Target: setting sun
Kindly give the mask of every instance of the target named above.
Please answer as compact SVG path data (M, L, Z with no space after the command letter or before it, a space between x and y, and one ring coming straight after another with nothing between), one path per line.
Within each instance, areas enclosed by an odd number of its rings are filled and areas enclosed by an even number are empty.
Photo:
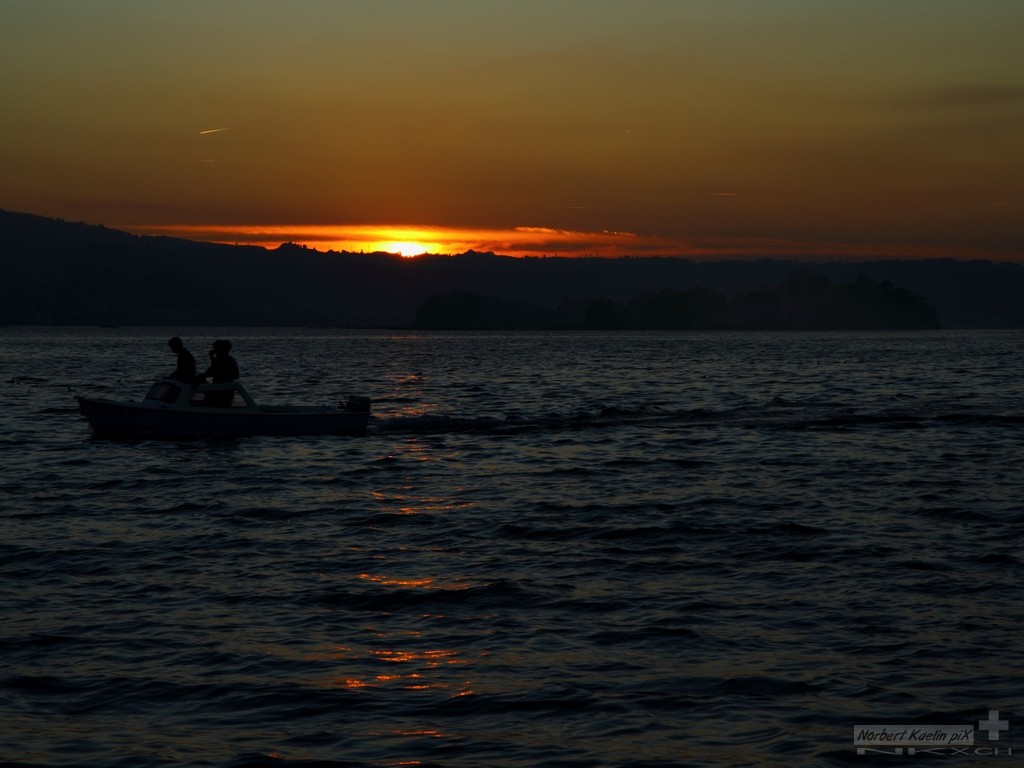
M398 254L405 258L410 258L430 252L437 252L427 244L411 241L391 241L377 244L373 250L388 253ZM438 244L433 244L436 248Z
M436 254L458 252L458 246L451 242L444 230L425 227L351 227L342 229L349 236L340 238L348 241L352 247L358 244L360 248L368 251L395 254L408 258L429 253Z

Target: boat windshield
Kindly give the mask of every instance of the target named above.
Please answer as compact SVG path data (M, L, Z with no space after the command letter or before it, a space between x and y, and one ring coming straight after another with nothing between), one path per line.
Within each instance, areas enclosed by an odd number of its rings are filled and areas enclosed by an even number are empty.
M165 382L157 382L151 387L146 396L147 400L156 400L161 402L170 403L176 402L181 392L181 388L173 384Z

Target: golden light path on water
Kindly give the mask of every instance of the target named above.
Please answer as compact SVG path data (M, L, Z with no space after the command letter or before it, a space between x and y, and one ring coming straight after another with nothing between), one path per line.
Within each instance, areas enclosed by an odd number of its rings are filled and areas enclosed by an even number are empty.
M427 641L429 625L446 617L433 611L413 612L414 622L390 626L391 611L384 610L361 629L359 642L327 643L297 650L281 644L259 646L259 652L270 656L316 664L322 667L319 672L304 679L302 683L312 689L337 690L365 694L386 689L399 689L423 695L440 695L452 700L475 695L478 667L490 654L489 649L437 644ZM399 569L402 555L415 553L400 547L391 557L379 551L370 556L380 562L381 571L357 571L342 575L339 580L322 572L319 578L343 592L351 591L355 594L373 594L400 600L417 600L422 594L434 592L455 593L488 586L482 582L466 577L418 572L397 574L391 569ZM373 492L372 496L384 512L402 516L440 513L463 506L463 502L448 497L424 496L407 487L404 493ZM451 738L434 728L411 727L369 734L401 740L425 738ZM445 551L439 547L426 547L440 555ZM352 545L352 552L362 551L361 545Z

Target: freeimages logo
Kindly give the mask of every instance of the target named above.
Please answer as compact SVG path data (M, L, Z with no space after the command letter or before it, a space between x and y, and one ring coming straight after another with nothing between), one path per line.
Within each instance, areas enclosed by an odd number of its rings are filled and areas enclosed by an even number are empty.
M1004 733L1010 730L1009 720L1000 717L1000 710L988 710L987 718L977 721L976 728L972 724L886 725L855 725L853 736L858 755L882 754L911 756L925 754L949 756L1013 756L1012 746L999 742Z

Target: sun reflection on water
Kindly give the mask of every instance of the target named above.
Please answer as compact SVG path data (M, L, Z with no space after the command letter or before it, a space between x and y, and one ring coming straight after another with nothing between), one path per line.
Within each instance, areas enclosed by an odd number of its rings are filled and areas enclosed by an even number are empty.
M430 513L449 512L474 506L473 502L452 499L449 495L443 496L421 496L410 492L416 489L408 488L409 493L402 495L392 493L388 494L380 491L373 491L372 495L375 501L383 507L385 511L405 515L412 515ZM455 493L460 489L454 489Z
M445 670L455 667L468 667L470 663L463 653L454 649L434 649L420 650L396 648L370 649L354 652L342 660L357 664L378 663L403 667L408 665L408 670L359 675L346 674L321 680L317 687L343 689L353 691L364 689L381 689L387 687L397 687L409 691L452 691L455 697L471 692L471 681L462 678L455 680L444 679Z
M359 579L383 586L414 590L441 590L456 591L467 590L479 586L478 582L462 579L440 579L432 577L399 578L381 574L359 573Z

